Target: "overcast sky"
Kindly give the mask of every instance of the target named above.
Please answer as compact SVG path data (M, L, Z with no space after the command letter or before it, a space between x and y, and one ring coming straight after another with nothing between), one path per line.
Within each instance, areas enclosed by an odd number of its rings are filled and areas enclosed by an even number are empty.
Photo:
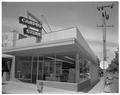
M37 2L33 3L26 2L28 3L22 2L15 2L17 3L11 2L3 2L2 5L2 33L11 31L15 29L19 31L20 32L22 32L22 25L20 25L18 20L19 16L26 16L26 11L28 10L32 13L37 17L42 20L41 15L44 15L48 22L50 26L53 31L69 27L75 26L79 27L79 29L81 33L86 40L89 45L95 54L102 60L102 28L95 27L102 24L102 18L100 12L99 13L96 7L98 6L105 5L106 5L114 3L115 5L112 10L109 9L107 10L110 15L110 17L109 21L105 22L108 24L106 25L113 25L115 26L111 28L107 28L107 53L108 61L110 61L114 56L114 51L117 49L118 45L118 3L116 2L65 2Z

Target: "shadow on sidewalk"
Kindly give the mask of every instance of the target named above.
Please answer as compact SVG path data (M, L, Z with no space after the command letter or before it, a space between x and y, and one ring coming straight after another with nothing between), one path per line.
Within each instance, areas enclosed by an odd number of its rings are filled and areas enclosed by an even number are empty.
M1 93L4 94L9 94L11 93L3 92Z
M7 83L2 83L2 85L7 85Z
M87 93L98 83L99 83L100 80L98 81L92 85L88 86L88 87L81 90L81 92Z

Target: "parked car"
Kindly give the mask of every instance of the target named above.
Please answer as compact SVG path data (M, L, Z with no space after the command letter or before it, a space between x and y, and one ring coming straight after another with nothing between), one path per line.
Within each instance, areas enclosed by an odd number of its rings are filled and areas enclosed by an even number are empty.
M107 79L112 80L113 78L109 73L107 76Z

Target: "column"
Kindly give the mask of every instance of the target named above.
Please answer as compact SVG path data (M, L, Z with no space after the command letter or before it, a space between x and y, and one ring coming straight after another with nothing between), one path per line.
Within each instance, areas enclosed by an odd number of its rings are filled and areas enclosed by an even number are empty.
M35 56L32 56L31 67L31 83L32 81L32 77L33 65L33 57Z
M75 75L76 73L75 77L76 75L75 82L78 83L79 83L80 77L79 73L80 74L79 61L79 53L76 53L76 59L75 66L76 64L75 69Z
M44 80L44 70L45 62L45 58L44 57L46 56L43 56L42 68L42 80Z
M14 80L15 78L15 55L12 59L11 69L10 74L10 80Z
M38 80L39 76L38 77L39 73L39 56L37 56L37 71L36 80Z
M85 58L86 57L82 56L82 72L84 76L85 74L85 70L84 72L85 68L84 66L85 62L84 64ZM85 75L83 78L85 79Z
M54 66L54 76L56 79L56 53L55 55Z

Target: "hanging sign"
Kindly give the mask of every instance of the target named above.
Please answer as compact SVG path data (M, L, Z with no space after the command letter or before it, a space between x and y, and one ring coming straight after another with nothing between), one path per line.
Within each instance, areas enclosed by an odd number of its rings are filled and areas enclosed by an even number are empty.
M23 27L24 34L31 35L29 36L41 37L41 31L36 31L32 29L24 28Z
M21 16L19 18L19 23L30 26L31 27L41 29L42 28L42 24L39 23L29 19Z

